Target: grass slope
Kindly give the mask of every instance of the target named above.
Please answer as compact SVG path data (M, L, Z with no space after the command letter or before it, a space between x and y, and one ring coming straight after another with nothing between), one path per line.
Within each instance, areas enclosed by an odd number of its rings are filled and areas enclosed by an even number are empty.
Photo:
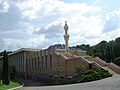
M10 81L10 84L8 85L3 85L1 79L0 82L0 90L7 90L8 89L17 87L21 85L19 82L15 81Z

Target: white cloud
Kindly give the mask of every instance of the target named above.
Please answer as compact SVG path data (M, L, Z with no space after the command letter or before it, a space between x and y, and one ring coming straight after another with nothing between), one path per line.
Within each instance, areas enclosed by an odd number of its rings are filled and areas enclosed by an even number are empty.
M22 12L23 16L24 17L28 17L32 19L37 18L37 13L40 12L47 16L48 15L55 15L59 13L60 14L67 14L65 13L69 14L68 13L72 14L73 12L71 11L77 12L81 12L81 14L83 14L87 12L88 14L88 12L92 12L94 14L95 12L99 12L101 9L101 7L92 5L88 5L85 3L66 3L62 1L58 0L27 0L25 1L17 4L17 5L23 13Z
M68 21L69 31L68 31L70 35L70 39L69 41L70 45L82 44L84 43L93 45L99 42L101 41L99 40L105 39L107 40L111 38L112 38L116 37L111 35L114 33L119 33L118 30L119 30L119 26L117 25L118 27L115 32L111 33L107 32L102 33L103 28L105 21L103 20L103 16L101 12L104 9L98 5L102 0L97 0L95 3L91 4L74 2L73 0L73 3L67 3L62 0L24 0L20 1L16 0L10 0L9 3L6 0L6 4L2 4L2 5L7 8L3 8L4 11L7 10L7 13L0 14L0 36L1 40L0 42L3 42L4 45L3 49L6 48L10 50L14 50L15 49L25 47L30 47L45 48L56 43L61 42L59 43L64 43L64 39L63 36L64 32L64 28L63 27L66 20ZM110 20L114 17L114 21L116 21L115 17L120 15L120 10L116 10L111 12L106 15L107 20L106 22ZM109 38L105 38L105 37L108 33ZM114 23L111 24L114 25ZM8 5L9 7L6 6Z
M118 10L113 10L113 11L106 14L106 19L107 19L104 25L103 32L109 32L117 29L120 28L120 9Z
M120 9L118 10L113 10L113 11L106 14L106 16L107 20L113 17L119 16L120 18Z
M0 49L0 51L5 49L5 43L3 39L1 37L0 40L0 47L3 47L1 48Z
M21 18L26 18L26 17L30 19L34 19L37 18L37 15L36 15L39 10L42 9L43 6L46 1L46 0L45 1L39 0L26 0L22 2L18 2L17 5L20 10L21 12L22 10L22 13L23 17Z
M109 32L108 32L101 34L100 39L101 41L104 40L108 41L113 40L114 40L118 37L120 37L120 28L113 31Z
M3 28L7 26L6 32L0 33L2 38L4 38L6 45L7 48L8 46L8 49L14 49L22 47L45 47L43 48L50 46L50 45L58 42L64 43L64 37L63 39L64 30L63 25L64 27L64 21L68 21L70 37L71 40L70 41L71 44L75 42L78 43L78 38L82 36L83 38L81 39L84 39L91 35L93 35L92 36L100 33L99 29L97 32L95 29L99 28L100 20L99 18L94 16L96 14L101 10L101 7L92 5L89 5L85 3L66 3L62 1L58 0L24 0L21 2L17 2L11 3L10 11L8 11L8 14L2 18L9 18L6 20L9 20L13 22L6 21L6 25L2 26ZM83 15L87 13L90 13L91 16L85 16ZM82 40L82 42L87 42L86 40ZM89 21L91 21L91 24L89 24ZM95 31L92 33L93 29ZM14 14L12 14L13 12L14 9ZM11 18L11 16L13 17L15 18ZM87 23L87 27L86 25Z
M1 1L0 2L0 13L3 12L1 13L8 12L9 7L8 0L3 0Z
M70 40L72 42L69 42L73 45L76 44L80 44L85 43L83 44L88 44L88 43L92 45L96 44L98 41L97 41L100 36L102 32L102 28L103 26L101 17L93 15L88 17L89 16L84 16L78 13L79 14L77 14L73 17L70 19L71 24L70 27L70 31L69 31L71 35Z

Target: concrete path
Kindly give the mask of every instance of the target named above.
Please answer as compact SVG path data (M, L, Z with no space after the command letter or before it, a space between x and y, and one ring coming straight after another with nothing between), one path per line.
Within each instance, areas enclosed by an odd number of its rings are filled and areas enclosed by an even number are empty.
M32 86L28 87L23 87L19 89L16 90L120 90L120 75L118 74L114 74L113 77L108 78L96 81L84 83L75 84L63 85L49 86L38 86L32 87L34 86L30 87Z

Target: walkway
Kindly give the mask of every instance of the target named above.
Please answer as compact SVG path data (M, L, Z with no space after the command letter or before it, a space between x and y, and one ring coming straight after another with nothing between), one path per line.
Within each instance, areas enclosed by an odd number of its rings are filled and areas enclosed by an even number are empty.
M16 90L120 90L120 75L118 74L114 74L113 77L108 78L96 81L84 83L74 84L67 85L63 85L49 86L36 86L34 87L35 86L30 87L32 86L28 87L23 87L19 89Z

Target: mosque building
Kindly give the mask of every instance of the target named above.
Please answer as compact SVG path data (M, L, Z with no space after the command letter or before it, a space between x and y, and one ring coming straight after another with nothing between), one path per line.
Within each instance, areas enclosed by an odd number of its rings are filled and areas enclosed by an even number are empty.
M76 75L76 71L75 67L80 64L80 65L84 66L84 69L98 68L102 68L100 66L96 64L85 59L84 56L86 56L86 51L79 50L69 49L69 42L68 44L69 39L68 28L67 21L65 21L65 25L64 27L65 33L64 37L65 43L65 45L59 44L53 45L46 49L40 49L26 48L22 48L13 52L8 55L9 57L9 63L10 65L14 65L18 73L18 76L24 76L26 78L37 79L41 78L58 79L66 79L70 80L71 79ZM2 57L0 57L0 69L2 69Z

